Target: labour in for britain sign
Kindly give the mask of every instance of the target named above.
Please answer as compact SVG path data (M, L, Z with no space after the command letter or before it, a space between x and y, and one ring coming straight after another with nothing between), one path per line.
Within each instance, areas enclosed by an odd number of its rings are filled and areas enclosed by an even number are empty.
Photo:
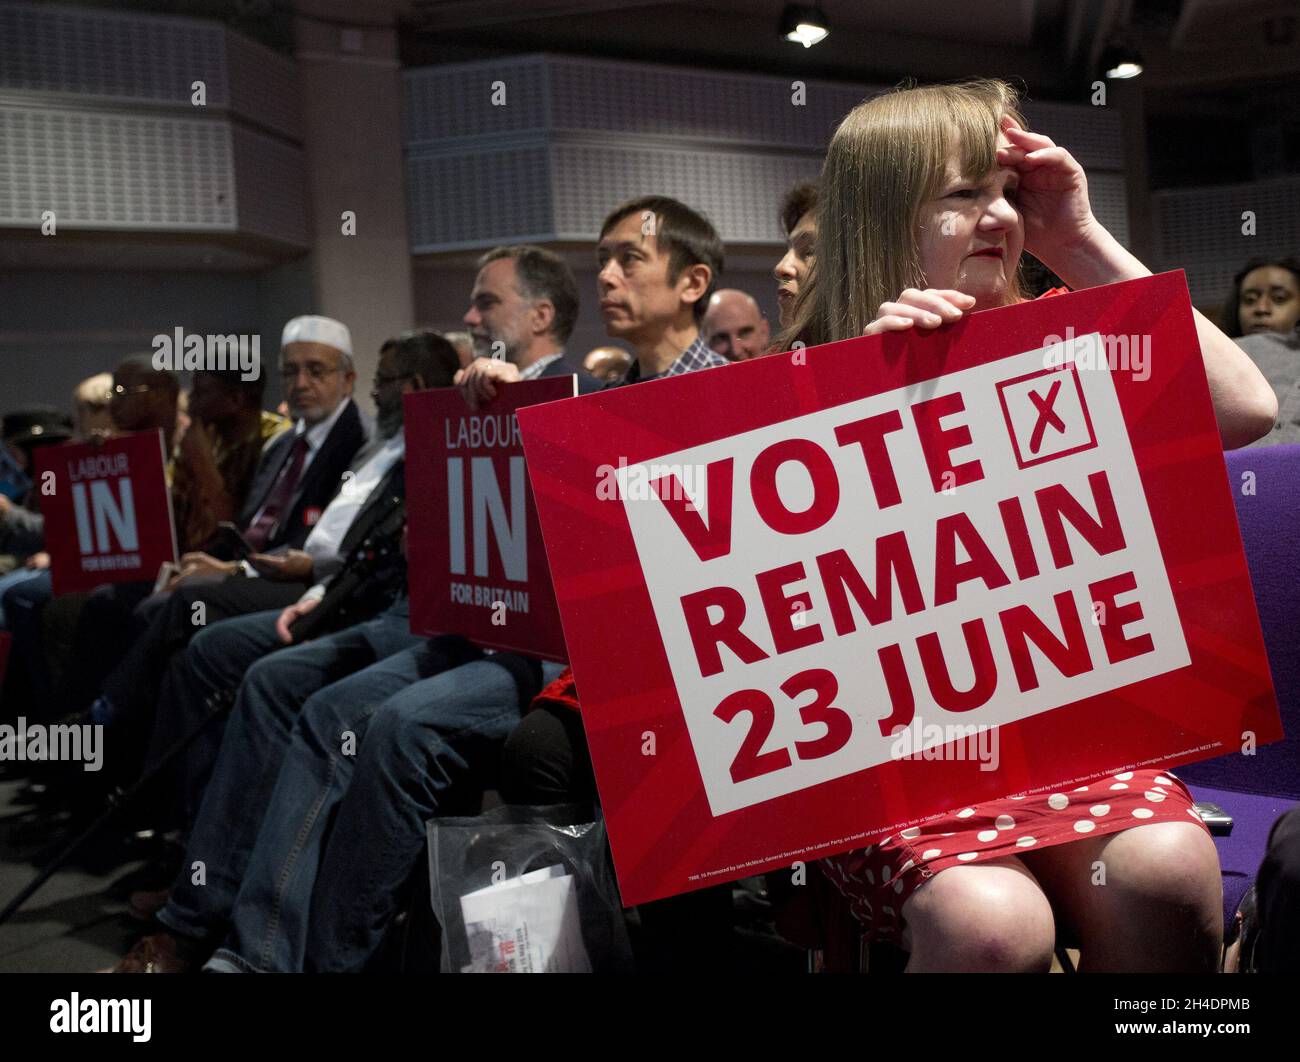
M37 481L51 566L52 586L55 594L86 591L105 583L155 580L161 565L178 558L170 495L166 480L162 432L154 431L112 437L97 443L74 443L37 450Z
M624 901L631 904L859 846L930 815L981 800L1072 786L1139 766L1180 764L1282 736L1190 308L1181 274L1170 274L978 314L939 331L862 338L521 411L519 418Z
M577 377L567 376L501 385L494 400L471 412L458 389L433 389L407 395L405 401L408 556L412 632L425 634L456 633L484 647L520 652L558 661L565 660L563 637L526 470L516 411L524 406L573 396Z

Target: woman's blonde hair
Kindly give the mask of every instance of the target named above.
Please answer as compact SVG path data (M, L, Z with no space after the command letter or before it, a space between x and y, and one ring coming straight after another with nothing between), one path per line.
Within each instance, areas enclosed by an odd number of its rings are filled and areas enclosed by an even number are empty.
M918 227L922 206L940 191L951 150L956 147L964 177L982 178L996 166L996 145L1001 117L1008 114L1023 128L1016 89L1001 80L974 80L950 85L902 87L861 103L841 122L830 143L821 173L815 257L807 284L801 286L792 327L780 338L783 348L797 340L809 345L860 336L883 302L894 300L905 288L926 286L918 249Z

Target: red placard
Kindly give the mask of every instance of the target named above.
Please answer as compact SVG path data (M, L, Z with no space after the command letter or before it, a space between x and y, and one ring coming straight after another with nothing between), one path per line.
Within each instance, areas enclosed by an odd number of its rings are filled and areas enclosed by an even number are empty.
M988 799L1071 787L1139 766L1175 765L1239 750L1246 730L1261 744L1282 736L1185 283L1179 272L977 314L940 330L856 339L525 410L519 417L624 902L630 905L864 845L937 812ZM602 494L591 486L613 475L619 488Z
M494 400L471 413L458 388L432 389L405 396L408 563L411 631L418 634L456 633L482 646L562 661L567 657L515 414L522 407L576 395L576 376L565 376L501 385Z
M52 591L57 595L86 591L107 583L154 580L162 564L178 560L170 493L166 480L164 442L161 430L110 437L101 443L74 443L36 450L37 483L45 526L46 548L51 556Z

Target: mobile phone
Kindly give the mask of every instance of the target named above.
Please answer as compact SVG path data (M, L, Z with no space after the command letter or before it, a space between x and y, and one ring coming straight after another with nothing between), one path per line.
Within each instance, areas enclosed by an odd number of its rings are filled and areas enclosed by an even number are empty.
M1206 801L1194 803L1193 808L1214 836L1226 836L1231 834L1234 819L1216 804Z

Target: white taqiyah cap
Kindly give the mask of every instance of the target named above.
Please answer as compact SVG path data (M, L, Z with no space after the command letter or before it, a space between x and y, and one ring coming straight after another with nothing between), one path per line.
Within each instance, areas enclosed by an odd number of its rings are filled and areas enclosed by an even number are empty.
M353 354L349 328L341 322L331 318L315 315L303 315L291 319L284 327L281 340L281 349L293 342L317 342L333 347L349 357Z

